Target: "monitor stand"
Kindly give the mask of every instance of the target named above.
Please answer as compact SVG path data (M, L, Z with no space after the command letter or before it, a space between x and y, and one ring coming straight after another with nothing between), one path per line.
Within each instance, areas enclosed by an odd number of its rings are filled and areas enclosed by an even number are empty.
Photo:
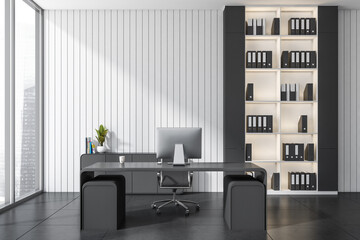
M185 160L183 144L175 144L174 154L173 165L176 166L185 166Z

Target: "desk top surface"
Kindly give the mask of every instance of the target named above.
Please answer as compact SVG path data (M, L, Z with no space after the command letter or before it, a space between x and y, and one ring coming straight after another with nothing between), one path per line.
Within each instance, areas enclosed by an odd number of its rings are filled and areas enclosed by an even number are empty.
M264 169L252 163L223 163L211 162L195 163L191 163L185 166L176 166L170 165L166 163L146 162L128 162L121 164L118 162L97 162L87 167L83 168L81 172L101 171L105 171L109 172L114 171L148 171L152 172L157 171L219 171L234 172L251 171L255 171L266 172Z

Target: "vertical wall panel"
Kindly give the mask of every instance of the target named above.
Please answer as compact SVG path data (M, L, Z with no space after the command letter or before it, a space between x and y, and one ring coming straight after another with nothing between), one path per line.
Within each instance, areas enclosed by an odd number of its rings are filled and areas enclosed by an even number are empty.
M104 124L110 131L107 147L112 151L129 152L155 152L155 131L157 127L203 127L203 133L203 161L222 162L223 145L222 121L223 88L222 67L222 11L214 10L90 10L45 10L45 118L45 191L79 191L79 157L85 150L84 137L95 137L95 129L100 124ZM193 191L222 191L222 173L195 173Z
M360 76L358 73L360 66L360 11L356 10L340 10L339 13L339 103L339 183L339 191L344 192L360 192L360 153L358 149L360 148Z

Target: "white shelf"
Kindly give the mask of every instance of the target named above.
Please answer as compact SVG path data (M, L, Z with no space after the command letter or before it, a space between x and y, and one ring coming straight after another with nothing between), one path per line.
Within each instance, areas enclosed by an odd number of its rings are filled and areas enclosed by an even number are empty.
M273 104L280 103L280 101L246 101L246 104Z
M280 68L281 72L313 72L317 71L317 68L281 68L281 70Z
M307 160L303 161L288 161L282 160L281 163L289 163L293 164L291 163L300 164L308 163L311 164L317 164L317 161L305 161Z
M262 132L246 132L246 134L253 135L277 135L281 133L275 132L277 133Z
M275 104L279 103L284 104L313 104L318 102L316 101L245 101L246 104Z
M253 160L251 161L246 161L244 162L259 163L279 163L282 161L276 160Z
M294 133L288 132L283 132L279 134L284 135L315 135L319 133L304 133L292 132Z
M245 38L247 40L276 40L280 38L280 36L278 35L246 35Z
M319 101L280 101L281 104L314 104L318 102Z
M280 71L280 68L246 68L246 72L276 72Z
M284 40L317 40L317 35L246 35L245 38L247 40L275 40L279 39Z
M245 73L246 83L254 83L254 93L255 97L254 101L245 101L246 115L273 115L273 133L255 132L246 132L246 141L253 144L253 158L252 163L258 164L266 169L268 173L268 186L270 186L271 175L276 172L280 173L280 181L281 191L275 191L270 189L266 192L270 195L312 195L323 194L323 192L313 191L290 191L287 186L288 179L287 172L294 171L314 172L318 175L318 161L286 161L282 160L282 144L284 141L295 142L314 143L316 147L315 151L316 153L315 159L318 159L318 124L318 68L281 68L281 57L282 51L318 51L318 35L288 35L288 20L295 17L297 18L310 17L317 18L317 7L305 6L288 6L280 7L252 6L245 9L246 20L252 18L264 18L266 21L265 35L245 35L245 45L246 51L272 51L272 64L273 68L246 68ZM300 83L300 99L303 99L303 93L306 83L313 83L314 89L314 101L280 101L281 98L280 89L282 83ZM297 123L300 115L308 115L310 129L308 133L301 133L297 132ZM280 35L270 35L271 31L271 23L275 17L280 19ZM337 194L331 192L326 194Z

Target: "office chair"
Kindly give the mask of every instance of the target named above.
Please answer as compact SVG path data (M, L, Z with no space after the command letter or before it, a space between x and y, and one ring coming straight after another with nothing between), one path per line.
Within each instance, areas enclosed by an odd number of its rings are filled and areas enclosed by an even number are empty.
M193 172L186 172L162 171L157 173L158 182L160 189L172 189L173 194L172 199L167 199L156 201L154 201L151 205L152 208L155 209L157 214L161 213L160 209L172 203L176 206L182 206L185 210L185 216L189 216L190 212L188 207L184 203L196 204L196 210L198 211L200 210L200 206L198 202L187 200L180 200L176 198L176 189L187 189L191 188L192 184ZM159 206L155 205L159 203L164 203Z

